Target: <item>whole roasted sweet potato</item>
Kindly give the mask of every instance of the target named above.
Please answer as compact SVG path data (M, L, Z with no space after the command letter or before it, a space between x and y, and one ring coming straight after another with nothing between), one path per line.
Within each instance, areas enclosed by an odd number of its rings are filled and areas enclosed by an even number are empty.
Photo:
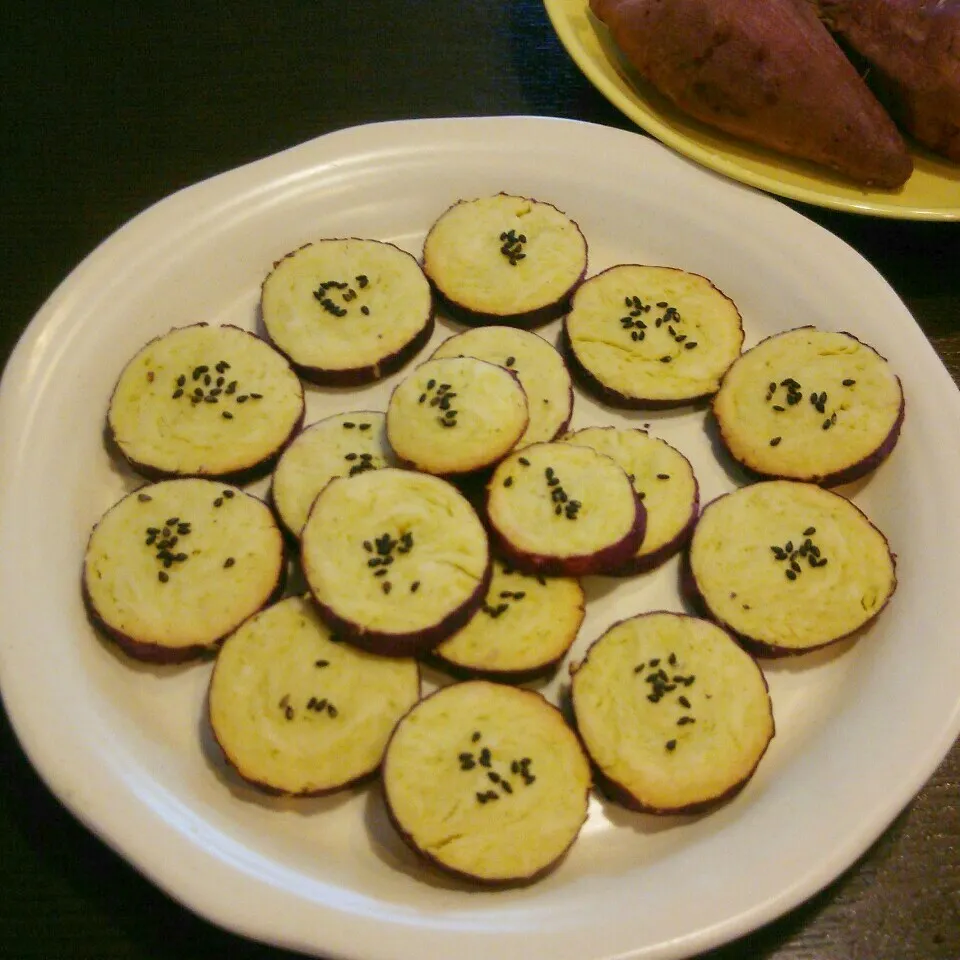
M912 161L896 127L806 0L589 0L594 14L609 27L612 37L631 64L649 82L689 115L734 135L793 156L827 166L860 184L890 188L902 185L912 172Z
M956 161L960 161L960 2L956 0L816 0L821 14L828 27L872 67L869 78L881 99L902 128L927 147Z

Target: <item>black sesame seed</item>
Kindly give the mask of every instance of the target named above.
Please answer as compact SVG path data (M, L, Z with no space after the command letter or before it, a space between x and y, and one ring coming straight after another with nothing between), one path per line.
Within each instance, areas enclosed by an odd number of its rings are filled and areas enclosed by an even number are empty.
M665 746L666 750L671 752L675 749L677 745L677 741L674 739L666 741Z
M527 458L523 457L518 458L518 463L523 466L529 466L530 462Z
M158 571L158 580L163 583L167 583L169 579L169 575L163 571Z
M234 557L229 557L224 561L223 568L229 568L235 565L236 561Z
M137 498L139 502L149 502L153 499L151 496L145 493L139 493Z
M770 438L769 445L773 447L779 445L782 439L779 435L778 437Z
M842 385L848 387L856 384L856 380L851 378L847 378L842 381Z

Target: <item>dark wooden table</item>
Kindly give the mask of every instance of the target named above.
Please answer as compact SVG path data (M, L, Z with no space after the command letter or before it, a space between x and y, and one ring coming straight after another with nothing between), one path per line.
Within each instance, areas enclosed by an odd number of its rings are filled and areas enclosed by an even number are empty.
M0 96L2 100L2 258L4 301L0 314L0 364L42 302L79 260L131 216L180 187L337 128L377 120L460 115L533 114L563 116L635 129L586 82L554 37L539 0L439 2L236 0L231 4L90 4L12 3L0 12ZM4 716L0 717L0 957L11 958L129 960L207 960L214 957L273 959L287 955L215 929L167 899L73 820L45 789L23 756ZM834 883L779 921L709 955L710 960L958 960L960 956L960 746L955 745L933 778L872 848ZM864 254L900 294L958 382L960 378L960 226L860 218L796 205L801 212L824 225Z

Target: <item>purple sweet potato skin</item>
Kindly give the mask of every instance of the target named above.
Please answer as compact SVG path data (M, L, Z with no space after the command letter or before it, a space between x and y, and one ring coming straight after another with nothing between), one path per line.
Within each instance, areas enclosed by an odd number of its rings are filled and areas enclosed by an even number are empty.
M859 184L887 188L900 187L912 173L912 160L894 123L839 48L807 0L589 0L593 13L607 25L616 44L637 72L687 114L731 134L780 152L826 166Z
M900 126L926 147L960 163L960 1L951 0L817 0L817 5L826 24L845 44L871 66L869 80Z

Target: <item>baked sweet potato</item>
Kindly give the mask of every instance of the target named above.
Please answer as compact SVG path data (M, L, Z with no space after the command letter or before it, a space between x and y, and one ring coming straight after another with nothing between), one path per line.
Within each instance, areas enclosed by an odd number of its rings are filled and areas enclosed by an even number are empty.
M703 122L763 146L828 167L860 184L893 189L903 184L912 173L912 161L899 131L806 0L590 0L591 9L608 27L615 42L640 75L685 112Z
M928 148L960 163L960 3L955 0L815 0L825 23L850 49L870 66L869 81L882 101L903 129Z

